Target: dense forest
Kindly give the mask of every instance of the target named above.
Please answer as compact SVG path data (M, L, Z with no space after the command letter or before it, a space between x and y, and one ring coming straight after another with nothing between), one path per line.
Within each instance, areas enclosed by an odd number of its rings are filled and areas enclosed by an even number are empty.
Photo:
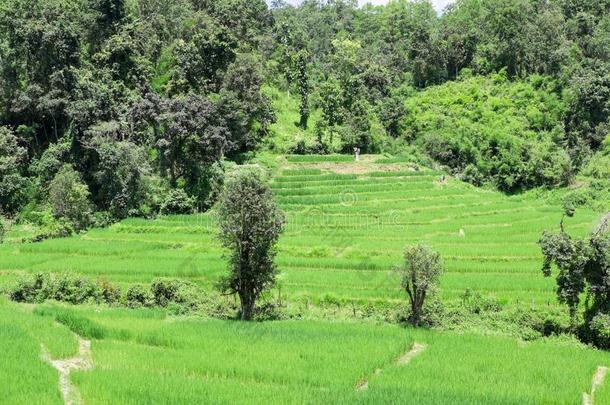
M245 162L261 151L300 154L350 153L357 146L364 152L403 153L444 168L473 184L493 186L507 192L572 184L577 176L585 176L591 188L609 190L610 170L610 0L458 0L439 15L429 1L393 0L387 6L357 6L357 1L305 1L298 8L281 1L246 0L4 0L0 8L0 214L41 225L48 230L41 237L64 234L127 217L186 212L212 206L229 162Z

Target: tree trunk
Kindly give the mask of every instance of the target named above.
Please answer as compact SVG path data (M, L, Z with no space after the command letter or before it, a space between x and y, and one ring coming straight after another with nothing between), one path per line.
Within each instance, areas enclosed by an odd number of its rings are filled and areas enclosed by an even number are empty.
M241 320L248 321L252 320L254 312L255 302L254 297L247 293L242 293L238 296L240 297L241 311Z
M301 114L300 118L299 127L304 130L306 130L308 125L308 115L306 114Z
M418 327L420 325L421 319L421 313L420 308L416 305L412 305L411 322L411 323L414 327Z

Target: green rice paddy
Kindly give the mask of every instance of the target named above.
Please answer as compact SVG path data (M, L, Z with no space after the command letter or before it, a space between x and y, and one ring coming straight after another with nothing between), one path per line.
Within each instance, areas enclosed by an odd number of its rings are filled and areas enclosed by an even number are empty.
M306 298L316 300L329 295L342 300L369 301L396 301L404 298L391 268L401 262L403 249L408 244L424 242L441 252L448 270L441 282L442 298L455 300L467 289L479 291L504 303L528 303L544 304L555 301L553 280L541 277L541 255L537 242L544 229L556 229L562 214L560 207L530 196L510 196L477 188L453 179L441 185L438 172L426 170L417 171L396 164L393 171L384 171L375 163L346 163L332 157L325 167L338 160L337 168L355 173L337 173L316 168L313 162L320 159L303 156L297 160L311 163L291 164L274 175L273 188L279 202L287 215L287 228L280 241L277 263L282 274L279 286L288 299ZM7 281L24 272L73 272L96 277L102 276L119 283L148 282L160 276L189 278L210 289L226 268L216 237L215 220L213 214L163 217L155 220L129 219L106 229L97 229L73 238L52 240L37 244L6 244L0 248L0 280ZM583 209L567 221L567 228L576 234L584 234L591 229L600 214Z
M39 403L61 403L61 399L55 391L57 383L53 369L37 355L39 343L48 344L51 337L57 341L53 356L60 357L75 351L67 326L51 322L55 313L71 313L70 329L81 331L92 324L101 333L92 342L93 370L72 372L71 380L79 390L85 404L199 403L337 403L490 404L577 404L591 386L591 378L599 364L610 364L610 355L572 343L556 341L519 342L512 338L409 329L393 325L364 322L284 321L260 323L174 318L152 310L102 309L89 307L39 306L33 314L3 300L0 304L0 314L10 326L1 329L2 368L0 378L4 403L31 403L32 398L44 398ZM416 342L426 347L405 365L398 360L411 350ZM607 390L604 384L596 395L597 404L607 402Z

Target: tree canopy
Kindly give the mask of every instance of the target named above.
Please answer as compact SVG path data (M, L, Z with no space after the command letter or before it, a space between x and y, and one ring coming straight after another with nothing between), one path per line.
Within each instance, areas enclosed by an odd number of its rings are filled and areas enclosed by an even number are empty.
M25 208L43 210L48 198L46 187L64 164L72 165L88 189L94 210L115 219L160 212L163 199L179 188L203 208L211 206L224 160L243 162L260 148L305 153L351 152L355 146L366 152L397 152L413 149L475 184L488 183L509 192L535 187L565 185L578 172L599 173L598 165L604 166L610 125L610 3L591 0L459 0L438 14L429 0L393 0L384 6L357 6L356 0L306 0L298 8L282 1L246 0L5 0L0 7L0 210L11 217ZM291 143L278 146L274 139L287 139ZM311 134L306 143L297 134Z

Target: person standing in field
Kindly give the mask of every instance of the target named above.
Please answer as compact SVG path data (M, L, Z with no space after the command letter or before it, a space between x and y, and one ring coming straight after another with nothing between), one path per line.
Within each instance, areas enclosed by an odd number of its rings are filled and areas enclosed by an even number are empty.
M354 153L355 161L359 161L360 152L360 148L358 147L354 147Z

